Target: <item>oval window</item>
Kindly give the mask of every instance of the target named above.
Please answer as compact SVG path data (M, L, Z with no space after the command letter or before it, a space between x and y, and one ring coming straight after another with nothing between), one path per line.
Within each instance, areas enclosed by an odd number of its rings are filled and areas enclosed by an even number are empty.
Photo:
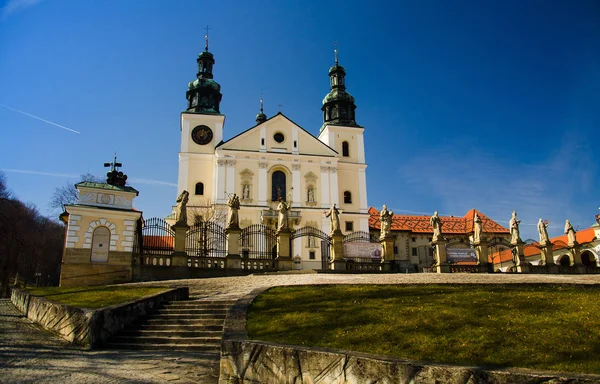
M283 134L279 132L277 133L275 133L273 137L276 142L278 143L282 143L284 140L285 139Z

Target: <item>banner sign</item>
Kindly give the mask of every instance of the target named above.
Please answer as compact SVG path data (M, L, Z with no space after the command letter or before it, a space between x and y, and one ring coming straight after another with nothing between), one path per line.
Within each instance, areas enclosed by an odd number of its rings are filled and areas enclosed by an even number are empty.
M382 256L382 248L381 244L377 243L355 242L349 242L343 244L345 258L374 258L380 259Z
M469 248L447 248L446 250L447 256L447 260L453 262L477 262L476 250Z

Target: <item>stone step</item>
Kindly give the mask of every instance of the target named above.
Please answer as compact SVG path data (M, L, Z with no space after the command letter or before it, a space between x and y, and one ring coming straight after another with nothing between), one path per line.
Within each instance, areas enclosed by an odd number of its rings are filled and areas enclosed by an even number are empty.
M176 309L181 310L190 309L213 310L228 310L232 305L217 305L211 304L207 305L199 304L192 304L184 303L182 304L166 304L161 307L161 309Z
M206 309L186 308L182 309L178 308L172 309L174 308L164 308L166 309L161 309L154 313L153 316L157 315L168 314L188 314L212 315L225 316L228 310L223 309Z
M130 337L137 337L141 336L146 337L214 337L221 338L222 334L222 327L218 330L188 330L174 329L170 330L158 329L156 330L140 329L125 330L117 336Z
M220 319L206 318L193 318L165 317L163 316L159 318L150 318L146 320L146 324L151 325L200 325L198 326L207 325L218 325L222 327L224 322L224 318Z
M225 313L220 313L214 314L210 313L198 314L174 313L158 313L146 318L148 320L163 319L161 320L180 319L187 319L200 320L204 319L211 320L221 320L225 319L226 315Z
M109 342L113 343L126 344L151 344L162 345L166 344L201 345L216 345L221 343L221 337L168 337L146 336L124 336L120 335L112 338Z
M164 351L187 351L210 352L218 353L220 349L220 344L171 344L173 345L165 344L149 344L127 343L116 343L110 342L105 344L105 348L110 349L140 350L157 351L157 350Z
M126 332L131 331L137 330L144 331L154 331L175 332L179 331L184 332L222 332L223 328L222 324L209 325L199 324L174 324L170 323L166 324L151 324L146 323L135 326L130 326L125 329Z

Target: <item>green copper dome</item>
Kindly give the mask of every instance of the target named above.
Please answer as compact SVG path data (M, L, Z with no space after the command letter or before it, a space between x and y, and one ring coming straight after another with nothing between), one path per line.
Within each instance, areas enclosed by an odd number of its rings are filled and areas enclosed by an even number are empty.
M215 62L213 54L208 51L208 44L206 49L198 55L197 61L198 67L197 78L188 83L188 89L186 93L186 98L188 101L187 112L191 112L205 114L216 114L220 113L219 106L222 97L220 85L213 79L213 66Z

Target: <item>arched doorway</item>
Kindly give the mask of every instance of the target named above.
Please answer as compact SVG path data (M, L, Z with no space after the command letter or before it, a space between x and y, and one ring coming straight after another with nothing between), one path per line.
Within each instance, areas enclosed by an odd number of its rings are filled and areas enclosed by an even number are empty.
M567 267L571 265L571 261L569 256L567 255L563 255L559 258L558 263L559 265L565 267Z
M584 251L581 255L582 264L586 266L597 266L597 262L595 256L592 252L588 251Z

